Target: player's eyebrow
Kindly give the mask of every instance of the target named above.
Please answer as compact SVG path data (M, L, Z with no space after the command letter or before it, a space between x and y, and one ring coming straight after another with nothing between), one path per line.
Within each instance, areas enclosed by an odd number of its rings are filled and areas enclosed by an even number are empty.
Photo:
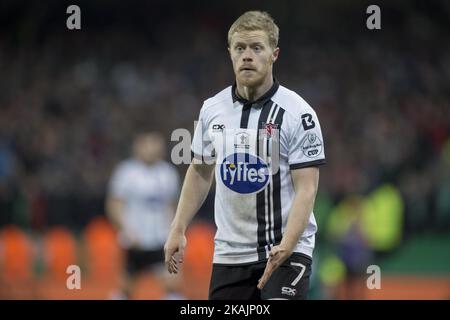
M239 46L244 47L248 45L251 46L264 46L264 44L262 42L258 41L249 43L239 41L237 42L232 46L235 47Z
M255 42L254 42L249 45L253 46L264 46L264 43L259 41Z

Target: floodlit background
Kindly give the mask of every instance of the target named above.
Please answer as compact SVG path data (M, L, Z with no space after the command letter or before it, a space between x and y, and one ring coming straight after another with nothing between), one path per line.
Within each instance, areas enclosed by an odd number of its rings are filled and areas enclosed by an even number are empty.
M380 1L382 30L369 31L366 27L366 7L372 3L361 1L77 1L73 3L58 1L37 2L2 0L0 4L0 299L108 299L120 283L123 273L123 254L116 242L116 231L105 215L104 204L108 181L115 165L129 155L133 133L144 130L160 131L167 141L169 158L171 146L170 135L175 128L186 128L192 132L202 101L234 82L231 64L226 52L226 37L229 26L243 12L250 9L268 10L279 26L281 55L273 70L281 84L298 92L317 112L324 136L328 164L321 168L320 187L315 212L319 227L311 285L310 299L450 299L450 3L446 1ZM211 192L188 233L189 242L183 274L176 289L187 299L206 299L214 232L213 215L213 196ZM134 299L165 299L167 292L153 275L145 274L137 282L130 297ZM69 31L66 27L66 8L71 3L81 7L81 31ZM82 290L68 290L66 268L73 264L81 266ZM381 270L381 290L367 290L368 265L378 265ZM182 178L188 166L177 166Z

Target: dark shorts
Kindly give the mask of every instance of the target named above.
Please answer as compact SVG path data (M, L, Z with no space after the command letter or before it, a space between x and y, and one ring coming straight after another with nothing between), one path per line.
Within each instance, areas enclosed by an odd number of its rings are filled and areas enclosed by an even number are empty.
M239 265L235 265L213 264L209 293L209 300L259 300L276 299L299 300L306 299L309 288L309 284L311 273L311 265L312 261L310 257L299 253L293 253L280 267L275 270L262 290L257 289L258 280L262 277L266 265L265 261L251 264Z
M151 268L164 263L164 249L154 250L144 250L130 249L126 251L126 267L128 274L133 275L137 273L150 270Z

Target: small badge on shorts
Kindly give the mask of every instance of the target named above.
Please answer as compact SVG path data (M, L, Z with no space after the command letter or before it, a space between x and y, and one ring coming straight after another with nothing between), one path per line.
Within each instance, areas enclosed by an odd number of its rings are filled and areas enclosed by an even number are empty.
M282 287L281 290L281 294L287 295L290 296L295 296L297 291L295 288L286 287Z

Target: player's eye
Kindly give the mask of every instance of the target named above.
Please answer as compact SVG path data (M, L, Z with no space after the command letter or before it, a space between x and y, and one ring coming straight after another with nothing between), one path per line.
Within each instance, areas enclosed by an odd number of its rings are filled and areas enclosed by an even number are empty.
M240 46L238 46L234 49L239 53L240 53L244 51L244 48Z

